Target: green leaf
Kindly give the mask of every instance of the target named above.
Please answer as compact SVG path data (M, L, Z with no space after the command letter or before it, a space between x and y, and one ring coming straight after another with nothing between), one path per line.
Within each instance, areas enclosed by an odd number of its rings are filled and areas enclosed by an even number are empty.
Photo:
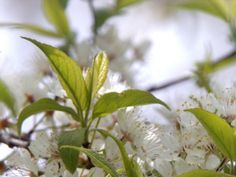
M108 19L114 15L116 15L112 9L102 9L100 10L96 10L95 13L95 17L96 21L95 19L95 25L94 23L95 27L95 31L97 31L99 27L101 27Z
M71 32L67 18L64 12L64 10L59 1L60 0L44 0L43 2L44 6L44 10L47 18L49 22L50 22L54 25L56 29L59 33L64 35L65 36L69 36Z
M91 92L91 98L93 98L101 87L102 87L107 77L107 75L109 67L109 61L105 52L101 52L97 54L93 62L93 65L91 70L88 70L87 76L87 85L89 92L90 94Z
M0 101L4 103L11 111L13 115L16 115L15 104L15 100L12 94L8 88L2 80L0 80Z
M136 160L132 158L131 160L131 164L133 172L135 173L135 177L143 177L143 174L139 164L138 164Z
M73 149L81 152L85 154L90 157L90 158L94 164L95 165L98 167L102 168L103 169L113 177L119 177L119 176L113 167L99 154L98 154L95 152L89 149L86 149L82 147L69 146L65 145L67 146L62 146L61 149Z
M58 143L59 147L61 147L65 145L68 145L76 147L81 147L85 140L85 135L86 129L82 128L82 129L73 130L73 131L62 132L58 140ZM75 171L77 167L78 163L79 153L77 150L71 149L62 149L60 148L60 155L67 170L73 174Z
M70 114L72 117L78 121L78 116L75 111L71 108L69 107L63 106L59 104L54 100L47 98L43 98L31 104L23 109L19 115L18 119L17 124L18 133L21 134L21 128L24 121L29 117L35 114L48 111L61 111Z
M223 173L219 173L214 171L206 170L193 170L195 171L188 172L183 174L177 177L233 177L235 176Z
M185 1L180 3L179 6L180 7L187 9L193 10L197 10L210 14L214 16L216 16L222 19L223 20L227 21L229 20L229 16L227 8L228 5L226 1L224 0L187 0Z
M95 57L93 65L93 76L94 74L93 78L95 82L94 81L95 86L94 93L95 95L97 92L103 85L106 80L109 68L109 61L105 52L101 52Z
M227 157L232 160L236 160L236 150L235 152L236 146L236 137L235 130L229 126L226 122L226 121L214 114L206 111L199 108L194 108L196 109L192 109L186 110L186 111L190 112L196 116L196 117L204 127L207 131L209 135L213 140L221 152Z
M64 36L56 32L46 29L42 28L42 27L30 24L26 24L12 23L0 23L0 27L12 27L21 29L25 30L38 34L45 36L56 38L61 38Z
M117 0L117 9L119 10L128 6L133 5L137 3L139 3L143 1L144 0Z
M41 49L45 54L48 58L51 66L54 71L59 79L60 82L66 92L68 96L73 102L77 109L81 114L82 110L86 109L88 102L86 85L79 65L73 60L64 53L56 48L53 47L46 44L41 43L35 40L27 38L23 38L31 42Z
M132 106L137 106L151 104L160 104L164 106L168 109L170 109L167 104L153 96L151 93L145 91L139 90L132 89L121 92L122 93L113 92L102 95L95 105L93 112L93 118L98 117L103 117L121 108Z
M230 12L231 12L233 17L236 17L236 1L231 1L227 3L230 3L229 8L230 6Z
M109 137L113 139L117 145L120 151L122 158L124 166L126 171L127 177L139 177L141 176L137 175L136 170L138 169L134 168L134 164L131 159L129 159L128 153L126 151L124 144L118 139L112 135L108 132L104 130L100 129L95 129L90 131L98 131L100 133L105 137Z
M208 92L212 92L212 89L210 85L209 76L209 72L210 74L213 70L213 66L212 63L208 58L206 61L199 63L196 64L196 70L194 71L194 75L196 79L196 83L197 83L199 87L201 87L205 88Z

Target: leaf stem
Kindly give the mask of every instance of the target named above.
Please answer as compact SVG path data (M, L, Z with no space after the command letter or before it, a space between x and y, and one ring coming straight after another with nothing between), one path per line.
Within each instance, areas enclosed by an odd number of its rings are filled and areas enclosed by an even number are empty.
M92 137L90 145L91 148L93 143L93 142L95 138L96 132L97 131L94 131ZM96 129L97 129L101 119L101 117L99 117L96 123L95 128Z

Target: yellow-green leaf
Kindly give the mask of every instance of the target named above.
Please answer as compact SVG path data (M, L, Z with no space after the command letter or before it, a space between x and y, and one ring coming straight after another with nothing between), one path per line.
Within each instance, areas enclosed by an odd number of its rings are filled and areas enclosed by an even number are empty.
M195 171L188 172L178 176L179 177L234 177L233 175L225 174L226 173L221 173L213 171L207 170L193 170Z
M65 36L69 36L71 31L69 25L68 20L64 12L64 10L59 1L60 0L44 0L43 2L44 6L44 10L47 18L55 27L57 31Z
M98 53L94 60L93 67L93 78L95 82L94 83L95 88L94 89L93 94L96 94L98 90L102 87L107 77L107 75L109 67L109 61L105 52L102 52Z
M87 87L89 91L90 95L91 93L91 98L93 98L101 87L102 87L107 77L107 75L109 67L109 61L105 52L99 52L95 57L94 62L93 60L93 65L91 69L88 69L86 77L86 81Z
M216 145L223 154L227 157L232 160L236 160L236 133L234 129L229 126L227 122L215 114L209 112L199 108L194 108L196 109L192 109L186 110L186 111L190 112L195 115L195 116L207 131L209 135L213 140Z
M130 89L131 90L126 90L120 93L114 92L109 93L102 95L95 105L94 107L93 114L93 118L98 117L102 117L107 115L121 108L132 106L137 106L151 104L159 104L169 109L168 105L148 92L140 90Z
M223 0L185 0L185 1L180 3L179 6L180 7L192 10L198 10L218 17L225 21L228 21L229 19L228 6L227 1Z
M74 60L69 57L64 53L58 49L53 47L46 44L41 43L35 40L27 38L23 38L31 42L41 49L48 58L49 61L52 68L58 77L61 84L65 90L68 96L73 102L79 112L82 112L82 110L86 109L87 103L88 105L87 90L86 85L80 67Z

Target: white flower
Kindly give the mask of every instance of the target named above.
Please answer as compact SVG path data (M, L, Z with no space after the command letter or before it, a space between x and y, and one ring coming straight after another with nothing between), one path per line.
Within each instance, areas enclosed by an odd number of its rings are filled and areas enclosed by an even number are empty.
M35 140L31 142L30 146L29 147L30 150L36 159L45 161L45 164L40 167L44 170L45 174L44 173L45 177L63 176L65 177L74 176L70 174L71 175L64 176L64 174L67 174L67 170L66 170L64 165L61 159L60 159L56 137L51 135L50 137L46 132L41 132L39 133L38 133ZM76 171L74 175L78 173Z
M233 122L236 118L236 85L231 88L224 89L220 88L215 88L212 93L206 93L200 96L195 96L190 97L190 100L186 101L183 105L183 109L187 108L191 108L200 107L210 112L211 112L215 113L223 118L229 123Z
M109 71L107 79L104 84L103 87L99 90L99 94L103 94L111 92L121 92L127 89L128 89L128 85L123 81L122 82L121 76L120 74Z
M122 167L122 160L120 155L120 151L117 145L114 141L113 139L109 138L108 137L105 141L105 156L108 162L109 162L117 169Z
M180 125L181 138L182 144L185 147L190 148L197 147L206 148L212 144L212 140L211 139L208 135L206 131L200 123L191 113L185 112L180 112L180 114L178 118L178 121Z
M176 176L192 170L196 169L197 167L192 166L187 163L187 162L182 159L177 160L179 161L175 161L173 165L174 165L174 169L176 174L173 176Z
M209 170L215 169L219 166L221 162L219 158L220 157L215 156L217 155L211 154L206 158L206 160L205 165L206 169L211 169Z
M46 92L48 97L52 98L53 99L54 99L56 95L57 96L63 98L65 97L66 93L62 87L58 79L53 75L47 75L43 78L42 78L41 82L39 84L40 88Z
M192 148L185 148L185 151L187 155L186 154L186 158L185 161L189 164L193 165L200 166L205 163L205 159L206 155L207 152L203 149L197 148L198 147L194 147Z
M32 175L37 176L38 174L38 170L37 161L31 157L30 153L25 149L23 148L19 148L14 150L16 151L7 159L6 163L7 165L12 167L14 169L12 169L17 176L18 173L19 177L21 175L27 176L28 174L29 176Z
M154 162L154 169L158 171L163 177L172 177L173 172L173 168L170 162L160 159L156 159Z
M154 159L157 155L158 150L160 150L160 138L158 135L158 128L153 126L153 125L145 123L144 121L140 119L139 115L136 111L136 109L132 109L128 111L123 110L118 113L118 124L120 135L122 136L121 138L125 140L131 144L134 150L140 158L144 160L149 159Z
M43 72L48 69L48 65L45 59L42 55L37 53L36 55L30 57L26 56L21 62L18 62L18 59L14 58L9 58L3 59L7 61L2 61L0 68L0 73L1 77L4 81L9 87L13 94L16 99L16 107L20 110L25 103L26 99L26 95L31 95L35 98L33 99L38 99L44 97L45 97L46 93L47 92L45 92L39 88L39 84L40 80L44 77Z

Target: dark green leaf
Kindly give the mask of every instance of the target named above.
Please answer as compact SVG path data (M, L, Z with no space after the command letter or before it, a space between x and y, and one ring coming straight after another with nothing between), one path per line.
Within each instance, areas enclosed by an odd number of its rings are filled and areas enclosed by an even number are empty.
M69 36L71 32L67 18L64 12L64 10L59 1L60 0L44 0L43 2L44 6L44 10L47 18L55 27L58 32L59 33L64 35L65 36Z
M226 121L214 114L206 111L199 108L194 108L196 109L190 109L185 111L192 112L204 127L207 131L209 135L214 141L217 146L225 156L232 160L236 160L236 150L235 152L236 146L236 139L235 130L228 125L228 123L226 123Z
M177 177L233 177L235 176L223 173L219 173L214 171L206 170L196 170L189 172L181 175Z
M64 36L56 32L46 29L42 28L42 27L30 24L26 24L12 23L0 23L0 27L12 27L21 29L25 30L38 34L45 36L56 38L61 38Z
M21 132L22 123L29 117L32 115L43 112L50 111L61 111L70 114L73 118L78 120L78 116L73 109L69 107L63 106L59 104L55 101L51 99L47 98L44 98L39 100L24 108L21 112L18 118L17 127L19 135Z
M101 27L110 17L111 17L116 14L112 9L101 9L103 10L99 10L95 11L95 25L94 23L95 27L96 32L100 26Z
M51 66L54 71L59 79L61 84L65 90L68 96L73 102L79 112L82 112L82 110L86 109L88 102L86 85L80 67L74 60L69 57L64 53L58 49L48 45L44 44L32 39L27 38L23 38L25 39L32 42L42 50L48 58Z
M113 177L119 177L119 176L113 167L99 154L98 154L95 152L89 149L81 148L83 147L67 146L62 146L61 149L73 149L83 153L90 157L90 158L94 164L96 166L101 168Z
M67 6L69 2L69 0L59 0L59 2L62 8L65 9L66 9Z
M15 114L16 116L15 104L15 100L12 94L8 88L2 80L0 80L0 102L2 102L10 109L14 116Z
M98 117L102 117L107 115L121 108L132 106L137 106L151 104L160 104L164 106L168 109L169 109L168 105L159 99L158 99L148 92L140 90L139 90L132 89L121 92L122 93L113 92L105 94L99 99L95 105L93 113L93 118Z
M68 145L76 147L81 147L85 140L85 135L86 129L82 129L84 128L75 130L71 131L63 132L62 133L59 138L58 143L59 147L61 147L65 145ZM60 155L65 165L66 169L72 173L72 175L75 171L77 167L78 163L79 153L77 150L71 149L60 149Z

